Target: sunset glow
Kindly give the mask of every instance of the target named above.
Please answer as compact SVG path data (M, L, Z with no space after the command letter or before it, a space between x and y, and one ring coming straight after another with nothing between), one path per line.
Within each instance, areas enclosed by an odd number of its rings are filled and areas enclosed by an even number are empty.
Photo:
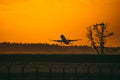
M69 39L82 39L81 41L75 42L75 44L80 45L84 45L88 44L88 41L86 35L86 27L87 27L94 24L104 22L108 24L109 31L113 31L115 35L109 40L109 46L120 46L120 31L119 33L120 27L120 22L119 24L120 18L120 0L0 0L0 42L4 42L4 41L8 42L12 42L35 43L55 43L49 40L56 39L61 39L58 37L62 34L63 34Z

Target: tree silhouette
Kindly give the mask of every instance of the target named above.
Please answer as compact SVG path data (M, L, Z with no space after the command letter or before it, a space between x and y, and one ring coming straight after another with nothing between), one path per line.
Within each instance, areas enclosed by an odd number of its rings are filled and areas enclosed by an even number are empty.
M87 36L91 43L91 44L95 50L96 50L97 54L105 54L104 51L105 45L107 42L108 37L113 36L114 33L112 32L108 32L107 27L107 26L109 26L104 23L101 23L97 24L87 27Z

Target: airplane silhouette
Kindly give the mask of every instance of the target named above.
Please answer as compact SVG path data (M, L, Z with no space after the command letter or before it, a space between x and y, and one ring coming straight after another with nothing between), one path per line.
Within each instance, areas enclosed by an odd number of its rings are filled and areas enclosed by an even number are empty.
M63 43L68 45L68 43L69 45L71 41L72 42L77 41L82 39L70 40L66 39L66 38L63 34L60 36L61 40L50 40L56 42L62 42L60 43L64 42Z

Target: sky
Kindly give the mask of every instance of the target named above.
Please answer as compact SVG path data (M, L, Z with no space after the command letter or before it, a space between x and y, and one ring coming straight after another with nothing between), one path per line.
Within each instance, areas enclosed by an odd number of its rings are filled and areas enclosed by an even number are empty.
M120 31L119 33L120 27L120 23L119 25L120 17L120 0L0 0L0 42L5 42L3 41L9 42L13 42L32 43L51 43L49 44L55 43L49 40L60 39L60 35L63 34L69 39L82 39L81 41L75 42L75 45L87 45L90 43L89 42L86 36L86 28L91 25L98 23L105 22L106 24L110 24L108 25L108 29L110 32L114 32L114 36L110 38L109 38L107 46L120 46Z

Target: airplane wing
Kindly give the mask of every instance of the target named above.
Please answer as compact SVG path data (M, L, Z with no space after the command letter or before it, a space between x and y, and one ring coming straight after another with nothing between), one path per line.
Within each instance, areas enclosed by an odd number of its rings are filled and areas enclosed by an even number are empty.
M59 42L64 42L61 40L52 40L50 41Z
M68 42L72 42L81 40L82 39L78 39L74 40L67 40Z

